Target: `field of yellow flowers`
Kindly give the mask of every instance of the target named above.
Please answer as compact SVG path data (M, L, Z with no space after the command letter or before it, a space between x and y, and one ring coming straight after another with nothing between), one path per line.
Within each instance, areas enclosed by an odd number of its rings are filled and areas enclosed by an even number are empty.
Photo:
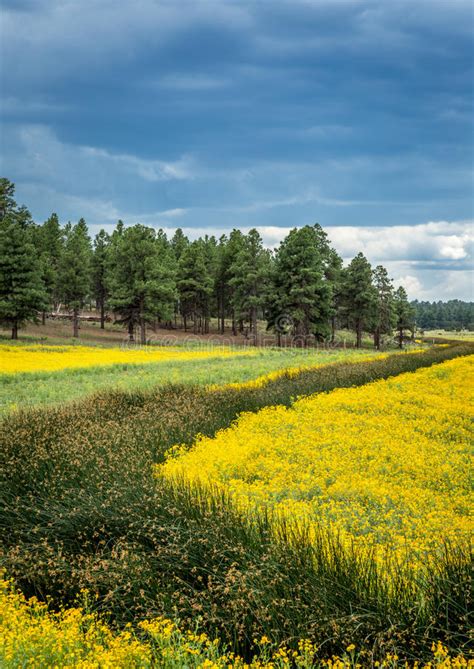
M175 360L204 360L212 357L245 356L255 355L256 351L252 349L232 349L225 347L217 347L207 350L188 350L177 347L140 347L136 348L120 347L105 348L86 346L16 346L0 345L0 374L12 374L24 372L53 371L68 369L109 366L119 364L138 364L164 362Z
M301 399L290 408L278 406L242 415L235 424L212 437L200 437L190 450L172 449L167 462L156 469L167 478L224 486L239 503L252 508L271 507L279 515L296 522L322 523L336 529L341 536L359 545L387 547L401 555L416 553L421 556L436 547L441 539L455 542L467 538L474 529L471 489L472 402L474 393L474 355L353 389L339 389L327 394Z

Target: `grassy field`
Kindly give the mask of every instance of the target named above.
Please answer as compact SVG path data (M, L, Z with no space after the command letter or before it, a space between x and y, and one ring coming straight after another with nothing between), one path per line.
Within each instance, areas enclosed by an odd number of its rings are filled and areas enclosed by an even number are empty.
M474 332L464 331L431 330L424 332L423 338L428 341L431 339L441 339L453 341L461 341L474 342Z
M26 344L14 346L3 344L0 348L0 413L24 407L54 404L75 400L93 393L112 388L125 391L144 391L170 384L202 385L244 382L281 369L321 365L335 362L370 359L382 355L372 351L349 349L320 350L233 348L218 346L175 348L153 347L133 349L39 345Z
M297 471L307 478L313 456L307 446L321 438L318 426L328 431L325 441L348 470L361 467L355 450L353 460L343 460L344 437L333 398L344 392L344 427L351 415L363 431L366 419L373 435L380 421L379 460L369 458L370 449L360 441L369 484L376 468L386 468L388 480L399 475L416 482L423 467L413 455L417 436L451 445L452 458L460 447L457 413L441 413L427 411L424 425L409 418L426 414L421 400L441 383L437 396L449 398L449 406L465 408L447 361L473 353L473 345L463 344L360 361L347 361L273 376L265 382L206 388L214 379L210 374L202 386L184 385L130 391L106 390L75 403L8 413L1 422L0 441L4 456L0 466L2 565L26 595L50 599L52 608L74 607L60 615L74 619L78 596L85 588L92 611L106 615L113 630L103 643L104 652L124 652L123 643L150 643L140 622L163 616L180 621L175 650L180 659L166 666L182 667L187 628L220 639L220 649L265 662L284 647L298 653L298 640L310 639L305 666L313 666L334 655L344 658L340 667L386 661L385 667L398 665L392 655L411 661L422 658L433 660L432 643L442 642L439 667L447 654L466 653L472 599L469 548L462 542L447 542L440 532L439 548L425 547L427 569L415 569L411 560L385 559L382 566L377 555L348 540L334 527L319 525L304 533L266 504L258 513L236 504L231 488L212 476L212 491L207 482L156 476L156 466L165 461L166 453L177 444L193 447L198 433L221 444L222 434L242 412L265 412L252 417L262 422L261 443L281 443L280 454L267 457L267 471ZM25 634L18 636L7 626L9 645L2 660L7 656L40 657L40 652L69 648L67 639L89 653L77 625L69 637L64 620L44 615L45 640L36 631L26 604L7 594L4 615L16 607ZM395 403L381 390L370 391L369 401L380 402L381 412L373 415L351 395L362 385L414 371L414 386L420 393L406 391L402 376L387 382L398 398ZM338 478L336 456L326 462L328 476L320 481L315 474L313 489L298 500L291 477L271 494L280 500L290 497L302 502L328 498L329 477ZM386 513L393 494L394 522L400 524L401 506L410 502L387 488L371 498L356 477L352 493L368 500L373 519L378 507ZM433 451L433 480L423 479L420 486L459 485ZM265 424L268 406L293 407L285 411L296 416L292 424ZM348 500L347 477L334 511L358 508ZM393 428L398 447L383 457L383 441ZM214 655L206 656L201 648L202 666L226 666ZM247 462L265 476L262 459L251 453ZM158 632L153 652L159 653L167 646ZM395 407L404 407L408 417L397 424ZM294 404L295 397L326 393L320 396ZM381 420L386 411L393 418L390 426ZM236 482L243 473L233 464ZM119 636L129 628L131 637Z

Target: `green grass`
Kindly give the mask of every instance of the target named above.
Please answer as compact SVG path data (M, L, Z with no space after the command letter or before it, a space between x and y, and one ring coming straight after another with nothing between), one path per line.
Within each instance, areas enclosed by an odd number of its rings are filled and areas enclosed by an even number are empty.
M372 352L340 349L331 350L261 349L257 355L248 358L240 356L219 358L216 350L216 357L203 360L174 361L142 364L121 364L88 368L68 369L57 372L38 372L0 375L0 414L23 407L51 405L79 399L98 391L113 389L125 391L147 391L170 383L189 385L225 384L231 382L243 382L282 368L301 365L330 363L357 359Z
M340 363L276 380L264 388L207 390L195 386L171 386L146 392L105 392L72 405L13 413L2 420L0 438L3 457L0 467L0 533L4 566L26 594L52 598L55 605L71 603L82 587L97 595L98 608L110 612L116 625L159 614L180 618L185 627L194 627L198 615L203 629L216 634L248 656L254 638L264 633L277 643L308 637L322 647L325 655L341 652L350 642L367 649L375 659L394 648L404 657L421 657L438 638L454 649L465 649L472 599L469 548L449 546L422 575L412 573L409 565L388 564L393 583L389 588L375 561L341 545L337 537L322 531L314 542L261 514L251 518L235 509L225 494L217 492L210 498L195 487L174 486L153 478L152 463L162 460L165 451L174 443L191 443L198 432L209 435L226 426L242 411L255 411L269 404L290 404L295 396L358 385L472 353L474 346L466 344L368 362Z

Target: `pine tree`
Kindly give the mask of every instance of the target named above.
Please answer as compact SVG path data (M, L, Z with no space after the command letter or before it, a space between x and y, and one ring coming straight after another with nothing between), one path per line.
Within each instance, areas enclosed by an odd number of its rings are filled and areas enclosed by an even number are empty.
M14 198L15 189L15 185L6 178L0 178L0 222L8 213L12 213L17 211L17 205Z
M373 272L373 282L376 293L376 305L372 329L374 337L374 344L375 348L380 349L381 343L381 337L384 335L391 335L395 324L394 291L392 282L385 267L378 265Z
M33 241L33 229L17 219L14 213L6 212L0 221L0 322L12 328L12 339L18 339L18 329L28 320L36 321L38 312L46 308L47 304L47 295L41 275L41 268Z
M336 333L338 321L338 314L341 306L342 284L342 272L343 260L335 250L330 247L327 259L325 263L324 275L331 288L330 318L331 326L331 342L334 343L336 339Z
M184 321L184 327L186 332L189 317L193 318L194 333L202 332L204 320L209 317L210 298L213 291L213 282L211 274L207 265L203 240L198 240L191 243L185 250L180 260L178 268L178 278L177 285L180 298L180 306Z
M57 214L53 213L37 230L37 247L40 255L40 259L42 270L42 275L48 297L48 309L54 308L59 304L58 283L58 271L60 259L63 249L64 240L62 231ZM45 311L43 311L42 318L44 325L46 315Z
M0 322L12 328L12 339L18 339L18 329L28 320L36 321L38 312L45 308L47 301L45 288L41 275L41 269L35 246L35 238L36 230L28 210L24 207L18 207L14 199L15 185L6 178L0 178Z
M324 266L325 248L321 246L321 236L317 226L306 226L299 229L293 229L281 243L276 253L274 273L274 294L269 313L269 326L279 333L282 323L290 323L296 345L306 345L308 335L312 334L318 337L325 337L329 331L329 318L331 310L331 287L324 274Z
M173 236L170 241L170 244L173 251L176 262L176 268L177 268L181 257L186 249L189 245L189 240L187 236L185 236L181 228L177 228ZM174 324L176 328L177 322L180 312L179 293L177 293L178 296L175 303L174 310Z
M217 249L216 272L214 282L214 288L216 296L217 306L218 320L220 324L219 330L223 335L224 331L225 318L229 316L232 318L232 332L234 336L237 334L235 312L232 304L232 300L234 289L230 282L232 278L231 266L235 258L239 253L243 246L243 234L240 230L234 229L230 234L228 239L225 235L221 236Z
M64 248L59 261L58 276L59 293L67 308L72 311L73 319L73 337L77 338L79 334L79 321L80 313L91 290L91 262L92 250L86 222L81 218L75 226L67 225L65 229L65 241Z
M100 328L105 329L105 312L107 293L106 277L107 265L107 256L110 243L110 236L103 230L102 230L95 236L94 243L94 247L92 259L92 291L95 298L97 307L100 313Z
M233 290L231 302L237 318L240 321L248 322L250 332L253 336L253 342L257 346L257 314L262 311L266 305L270 274L270 254L263 246L262 240L257 230L252 228L243 238L242 247L235 257L230 267L231 278L229 284Z
M175 256L176 260L178 263L182 255L185 250L189 245L189 240L187 236L185 236L181 228L177 228L173 236L170 241L170 244Z
M344 312L348 321L349 325L353 327L356 333L356 348L362 347L362 336L364 328L369 326L373 320L376 307L376 294L372 282L372 269L369 263L363 254L359 253L343 271L342 299Z
M172 318L174 303L176 299L174 260L171 249L162 231L156 232L151 228L139 224L125 229L121 228L112 239L107 265L107 286L109 293L109 303L112 309L120 314L119 322L127 325L130 340L134 340L134 327L140 325L140 342L146 344L146 323L154 324L159 320L168 320Z
M407 329L413 330L414 326L414 309L409 303L406 291L401 285L394 293L394 309L396 317L396 323L395 325L398 332L399 348L403 348L404 331Z

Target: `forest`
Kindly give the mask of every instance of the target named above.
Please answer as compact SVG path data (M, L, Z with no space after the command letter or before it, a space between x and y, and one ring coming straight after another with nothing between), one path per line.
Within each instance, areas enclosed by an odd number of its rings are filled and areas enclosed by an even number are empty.
M319 223L293 229L274 251L265 248L259 232L253 228L246 234L237 229L218 238L206 235L190 242L179 227L170 239L163 231L137 224L127 227L120 219L111 233L102 230L91 239L85 219L62 225L54 212L43 224L35 224L28 209L15 203L15 185L4 177L0 182L0 322L11 329L12 339L18 339L18 330L29 321L66 314L72 319L72 336L79 337L81 312L85 309L96 309L101 329L108 320L122 325L131 341L147 342L147 327L181 328L194 334L208 334L212 319L221 335L228 329L233 335L241 334L257 346L259 329L273 333L278 345L285 336L295 346L305 347L314 342L334 342L339 328L354 330L356 347L361 348L364 333L370 334L377 350L395 339L401 349L406 337L414 338L415 328L474 328L473 304L456 300L446 303L410 302L404 288L395 286L383 265L373 267L361 251L346 266Z

